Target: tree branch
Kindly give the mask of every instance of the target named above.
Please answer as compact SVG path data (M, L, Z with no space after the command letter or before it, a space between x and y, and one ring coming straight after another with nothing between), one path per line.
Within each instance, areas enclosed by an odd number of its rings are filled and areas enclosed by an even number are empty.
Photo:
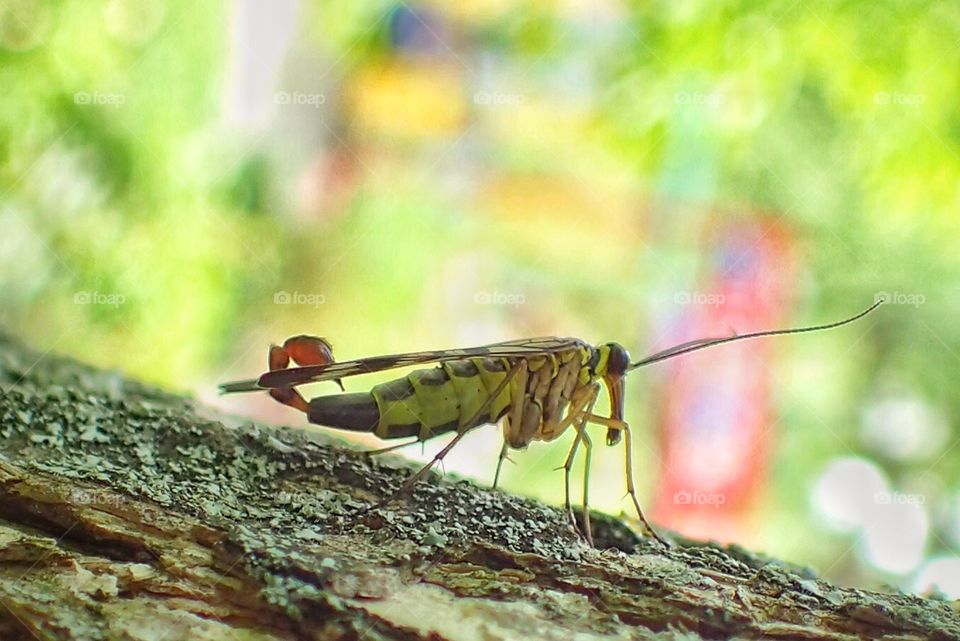
M175 395L59 357L38 354L0 336L0 638L7 639L361 639L646 639L660 632L666 638L895 639L960 639L956 604L897 594L881 594L834 586L796 568L743 551L691 543L669 550L635 536L621 523L597 514L597 537L623 548L600 551L584 546L555 508L458 481L434 479L417 487L412 499L381 510L369 506L400 486L412 469L396 460L361 457L315 433L236 422Z

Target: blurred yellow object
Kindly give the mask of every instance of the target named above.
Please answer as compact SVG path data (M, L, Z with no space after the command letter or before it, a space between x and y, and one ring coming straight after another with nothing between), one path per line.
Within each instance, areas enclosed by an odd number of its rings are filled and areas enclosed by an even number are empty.
M615 277L621 273L625 265L631 264L638 248L644 246L646 233L643 217L644 203L639 194L629 189L598 186L563 175L522 176L518 175L503 175L484 190L480 207L498 221L505 242L520 247L522 251L562 265L569 261L572 248L590 247L577 253L577 269L595 270L599 273Z
M348 89L348 108L356 128L364 135L382 135L405 138L444 138L458 136L466 120L467 111L465 106L462 73L451 65L419 65L396 61L368 67L359 71Z

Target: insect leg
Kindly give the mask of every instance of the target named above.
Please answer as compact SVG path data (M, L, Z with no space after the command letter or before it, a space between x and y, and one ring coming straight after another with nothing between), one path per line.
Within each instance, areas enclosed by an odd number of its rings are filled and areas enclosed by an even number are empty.
M499 456L492 487L492 489L496 489L501 471L503 461L508 458L509 444L505 437L503 443Z
M583 434L582 430L577 430L573 443L563 466L564 472L565 494L565 509L572 526L576 529L578 528L570 500L570 472L575 455L580 443Z
M583 482L582 510L583 512L584 534L586 539L590 546L594 547L588 501L588 491L590 467L592 450L592 442L585 428L586 425L585 420L578 429L581 433L585 451L585 458Z
M577 421L575 438L563 466L564 472L565 494L565 509L571 524L576 531L580 531L573 512L570 497L570 479L573 462L581 440L588 438L585 433L586 417L590 415L589 408L591 409L599 393L599 385L591 388L581 388L578 393L585 389L588 393L581 399L575 400L564 419L558 426L557 433L559 434L575 421ZM585 538L592 544L591 534L585 534Z
M590 392L568 418L576 420L575 428L577 433L573 444L564 465L565 475L565 507L572 524L579 531L572 509L570 499L570 475L574 458L580 441L583 441L586 452L582 503L583 507L584 536L592 547L593 546L592 533L588 503L588 484L592 443L586 431L587 419L590 415L599 393L599 385L592 388Z
M399 449L421 442L419 438L415 438L414 440L404 443L377 449L358 451L355 453L362 456L375 456Z
M528 365L525 360L518 361L519 369L514 379L511 400L512 406L504 424L505 430L504 437L507 442L520 443L517 435L522 428L524 410L528 396L526 392L529 378Z
M633 477L631 437L630 427L626 422L591 414L588 417L589 422L605 425L609 428L620 430L624 436L626 470L627 492L630 496L640 521L650 535L665 546L671 546L664 538L660 536L647 520L637 497Z
M595 414L589 414L587 417L589 423L592 423L605 426L617 430L623 431L628 427L627 422L609 417L600 416Z
M583 483L582 506L585 535L589 544L593 546L591 522L590 517L588 501L590 468L592 449L592 442L586 430L588 419L599 394L599 386L594 388L594 392L590 396L586 409L577 425L577 430L583 441L585 452L585 460L583 478Z
M638 500L634 484L632 464L631 432L629 426L624 422L623 427L626 467L627 491L630 496L640 520L648 532L658 541L666 547L670 547L670 544L655 531L646 518Z

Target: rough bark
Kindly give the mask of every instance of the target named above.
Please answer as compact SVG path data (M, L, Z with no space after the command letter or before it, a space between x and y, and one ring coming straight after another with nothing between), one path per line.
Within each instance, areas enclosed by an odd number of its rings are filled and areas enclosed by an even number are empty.
M0 341L0 639L372 639L643 639L647 638L900 639L960 639L957 603L836 587L800 569L741 550L687 542L670 550L635 536L621 523L597 515L599 536L622 549L586 548L555 508L458 481L434 479L418 486L412 498L386 509L369 509L372 503L399 486L413 469L393 459L367 459L315 434L225 419L183 398L67 359L32 352L9 338Z

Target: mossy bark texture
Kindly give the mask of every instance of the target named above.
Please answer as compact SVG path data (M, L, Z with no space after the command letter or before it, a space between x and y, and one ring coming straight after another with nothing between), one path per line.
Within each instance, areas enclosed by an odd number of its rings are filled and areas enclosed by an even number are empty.
M667 550L609 518L596 517L598 538L618 547L590 549L580 541L557 509L461 481L432 479L418 486L410 499L382 508L370 507L402 484L412 469L395 458L370 460L315 432L269 427L221 416L182 397L60 357L34 352L11 338L0 338L0 640L263 640L272 639L435 640L754 639L960 639L960 620L955 603L836 587L804 570L742 550L687 542Z

